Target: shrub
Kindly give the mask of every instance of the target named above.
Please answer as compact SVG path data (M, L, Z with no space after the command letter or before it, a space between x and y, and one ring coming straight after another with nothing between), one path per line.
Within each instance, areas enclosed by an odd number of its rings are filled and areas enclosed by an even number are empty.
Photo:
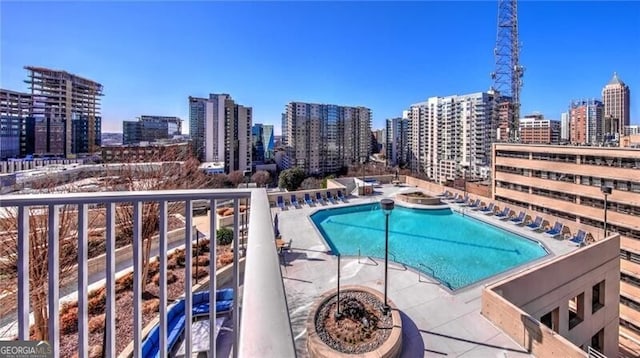
M125 291L127 291L133 288L134 280L133 273L129 273L116 280L116 291L117 293L121 293Z
M192 278L196 279L200 279L205 277L208 276L208 268L204 267L200 267L194 266L192 268Z
M233 240L233 230L228 228L221 228L216 231L217 243L220 245L230 245Z
M100 294L88 300L88 313L92 315L100 314L105 311L106 305L106 292L103 291L102 294Z
M209 239L203 239L198 241L197 246L195 243L193 246L192 255L196 256L202 253L207 253L210 251L209 248Z
M157 260L155 261L153 261L148 264L148 275L151 276L158 272L159 272L159 266L160 268L159 261Z
M178 264L177 259L171 258L173 259L168 260L167 263L167 268L168 270L172 270L176 268Z
M173 272L169 271L168 273L167 271L167 284L171 284L176 282L178 280L178 276ZM161 274L157 273L152 277L151 281L157 286L159 286L160 276L160 275Z
M194 260L194 265L203 266L208 266L210 262L209 257L209 255L199 255L201 256L197 256Z
M233 263L233 253L231 252L223 252L225 253L221 253L218 257L218 267L223 267L232 263Z
M60 315L60 331L64 334L72 334L78 331L78 319L77 315L78 307L70 307L64 315Z
M67 302L63 303L60 309L59 314L61 316L65 315L70 309L75 308L77 309L77 305L78 305L77 301L73 301L71 302Z
M88 294L88 298L91 299L92 299L101 295L106 295L106 288L103 287L89 292ZM77 303L76 304L77 306Z
M103 349L102 345L98 344L91 346L89 352L89 358L101 358L103 355Z
M144 315L145 314L149 314L159 312L159 299L155 298L151 299L143 302L142 307Z
M92 333L102 332L104 328L105 320L105 314L100 314L89 319L88 326L89 332Z

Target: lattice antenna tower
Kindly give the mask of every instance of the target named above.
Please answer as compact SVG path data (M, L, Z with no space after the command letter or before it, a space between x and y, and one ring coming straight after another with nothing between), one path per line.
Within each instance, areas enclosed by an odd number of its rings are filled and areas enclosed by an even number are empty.
M520 91L523 83L522 79L525 68L520 65L519 58L520 46L518 34L517 0L498 0L497 38L494 50L495 62L495 71L491 74L493 81L492 89L499 92L501 97L501 101L507 101L510 103L508 123L508 137L509 141L517 141L519 137L520 99ZM496 132L498 123L494 120L493 136Z

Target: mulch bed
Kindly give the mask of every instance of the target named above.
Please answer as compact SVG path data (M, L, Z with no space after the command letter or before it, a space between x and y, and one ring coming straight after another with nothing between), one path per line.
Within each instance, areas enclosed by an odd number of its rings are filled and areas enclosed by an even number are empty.
M383 302L367 292L357 291L340 291L340 300L341 318L335 318L337 297L335 296L326 302L319 308L315 319L316 331L323 342L336 351L349 354L360 354L372 351L381 346L390 336L392 324L391 314L384 315L382 311L383 307Z
M116 349L119 355L133 339L133 294L132 273L118 280L116 284L116 291L118 291L116 298ZM101 357L104 334L103 326L105 309L104 304L104 287L89 293L89 335L90 357ZM73 325L77 310L72 303L60 310L61 329L60 344L60 357L72 357L76 355L78 341L77 332L77 323ZM149 273L148 282L146 286L146 291L143 295L142 310L143 328L158 315L159 307L159 287L154 279L158 269L152 264L152 268ZM178 263L177 254L172 254L168 259L168 277L172 276L175 281L167 285L167 292L169 304L184 294L185 268ZM217 246L217 269L232 263L233 256L231 246ZM201 274L199 281L208 274L208 266L197 268ZM203 240L200 252L202 256L208 240ZM68 327L64 325L69 321Z

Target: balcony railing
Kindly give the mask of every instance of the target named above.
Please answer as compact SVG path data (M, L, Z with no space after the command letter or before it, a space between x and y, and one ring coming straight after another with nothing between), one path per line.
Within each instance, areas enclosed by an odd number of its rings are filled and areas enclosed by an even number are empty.
M29 267L30 227L29 215L32 207L47 207L48 255L48 339L55 357L60 357L59 290L59 209L63 206L77 206L78 248L78 357L87 357L89 353L88 312L88 237L89 207L98 207L105 211L106 225L106 343L103 348L106 357L116 357L116 295L115 284L116 204L128 203L133 209L133 313L133 325L134 357L141 357L142 335L142 236L143 204L147 202L159 202L159 284L160 310L159 314L160 352L167 352L167 253L168 203L184 203L185 231L185 338L186 352L191 352L192 273L193 201L210 200L210 233L216 233L216 207L218 202L232 200L236 214L242 199L250 199L250 221L246 251L242 308L241 314L238 297L239 275L238 265L234 265L233 357L292 357L296 355L278 257L274 240L270 208L266 192L262 189L212 190L191 190L17 195L0 196L0 207L17 211L17 310L18 340L29 340L30 296ZM239 262L239 214L234 218L234 263ZM216 272L216 239L210 241L210 272ZM210 327L215 327L215 295L210 295ZM210 334L211 356L215 357L216 335ZM209 291L216 292L215 275L211 275Z

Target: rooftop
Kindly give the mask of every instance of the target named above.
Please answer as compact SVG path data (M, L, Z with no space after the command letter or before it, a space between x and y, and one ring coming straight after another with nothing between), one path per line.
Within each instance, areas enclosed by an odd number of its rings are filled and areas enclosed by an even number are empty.
M535 233L534 238L543 243L552 254L544 258L514 269L452 293L437 281L399 263L391 263L389 269L389 298L400 308L403 324L403 357L442 355L455 356L493 356L504 353L511 357L529 357L529 353L480 314L481 306L481 294L484 287L511 274L523 271L542 262L575 250L576 246L568 242L551 239ZM279 218L279 230L285 240L292 239L292 250L284 254L282 272L298 356L307 357L305 324L310 306L324 293L335 286L337 261L309 218L309 215L324 206L312 207L305 205L298 209L284 210L274 209ZM359 284L383 291L383 260L366 257L342 257L341 262L341 285ZM381 194L363 198L349 198L348 203L340 206L370 203L403 191L416 189L388 186L376 189ZM498 226L518 231L522 236L532 236L531 232L507 223L466 210L465 215L472 215Z

